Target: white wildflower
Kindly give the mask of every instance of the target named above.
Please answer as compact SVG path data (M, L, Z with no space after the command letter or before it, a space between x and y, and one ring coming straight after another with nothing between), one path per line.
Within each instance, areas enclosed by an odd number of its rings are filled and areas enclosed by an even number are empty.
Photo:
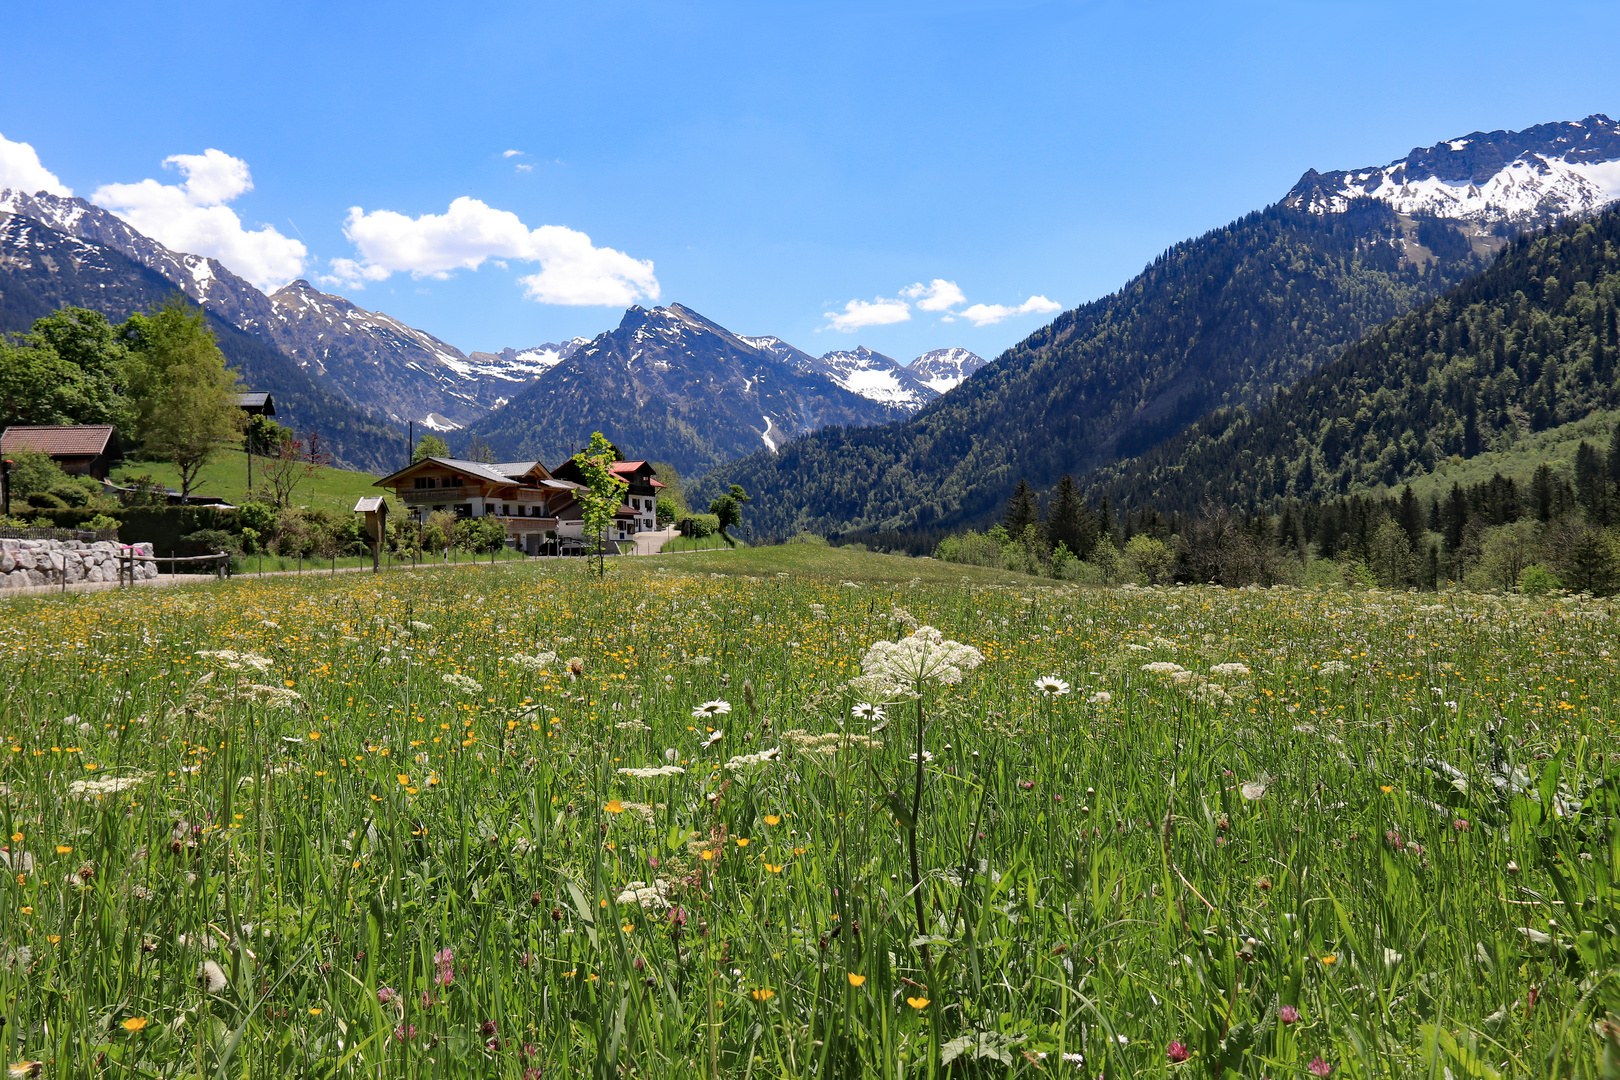
M1223 677L1242 676L1251 674L1250 668L1242 663L1231 662L1214 665L1211 669L1212 674Z
M882 721L886 715L885 710L879 706L865 702L860 702L851 708L851 717L858 720L873 722Z
M665 766L647 767L621 768L617 770L617 774L637 779L652 779L685 774L685 769L677 765L663 765Z
M709 718L726 714L732 711L732 706L726 701L720 699L701 703L693 708L691 715L695 718Z
M1106 691L1097 691L1088 698L1088 703L1095 704L1107 704L1111 702L1112 696L1110 692Z
M557 653L546 651L532 656L520 654L504 658L506 663L523 670L535 673L545 671L548 665L557 659Z
M1186 670L1179 665L1168 661L1149 662L1141 666L1141 670L1156 674L1174 674Z
M472 678L456 673L445 673L440 676L443 683L466 694L476 694L483 689L482 685Z
M703 743L701 749L707 749L720 741L724 738L724 729L711 732Z
M725 769L735 772L742 771L754 766L775 762L780 756L780 747L775 747L757 753L735 756L725 763Z
M414 631L424 632L433 630L433 626L425 622L417 620L411 620L408 624Z
M661 911L671 906L667 896L669 885L667 881L657 880L649 884L641 881L633 880L626 884L626 888L617 895L616 902L620 904L634 904L646 910Z
M109 776L97 779L72 781L67 788L67 794L75 796L83 796L87 798L95 798L127 790L140 785L145 781L146 777L115 777Z
M1033 686L1038 693L1048 697L1057 697L1067 695L1071 688L1069 683L1054 676L1042 676L1035 680Z
M1245 800L1252 801L1257 801L1265 795L1268 786L1266 781L1262 779L1243 783L1240 788L1240 793Z
M1333 677L1351 672L1351 665L1345 662L1337 660L1330 660L1321 665L1318 673L1325 677Z
M206 960L200 965L197 978L207 994L218 994L223 992L228 985L228 980L223 969L214 960Z
M974 669L984 660L981 652L975 648L943 637L938 629L924 625L910 635L893 642L877 641L870 646L861 662L862 675L850 681L852 687L880 698L917 696L925 683L955 684L961 681L964 670Z

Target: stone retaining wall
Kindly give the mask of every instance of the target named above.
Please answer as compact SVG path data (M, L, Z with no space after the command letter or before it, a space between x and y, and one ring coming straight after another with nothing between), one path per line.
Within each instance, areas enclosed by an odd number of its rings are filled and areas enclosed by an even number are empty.
M149 542L127 546L105 541L91 543L75 541L0 538L0 589L62 584L64 568L68 584L87 582L114 582L118 580L123 555L126 551L137 556L133 566L136 580L158 577L156 563L140 560L140 556L151 557L154 549Z

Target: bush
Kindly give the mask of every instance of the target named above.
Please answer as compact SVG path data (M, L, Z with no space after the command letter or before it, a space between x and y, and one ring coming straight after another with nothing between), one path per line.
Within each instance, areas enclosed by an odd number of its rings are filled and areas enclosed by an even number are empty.
M29 506L36 509L48 510L69 509L68 505L62 498L48 491L36 491L27 495L24 501Z
M72 481L68 481L51 486L48 493L61 501L64 506L72 508L80 508L86 506L90 501L90 496L83 486Z
M714 535L720 531L720 521L718 516L714 514L694 514L681 519L678 525L681 535L689 537L706 537Z
M11 455L13 463L9 473L10 494L15 499L24 499L33 494L46 492L59 485L71 483L71 479L49 455L33 449L20 449Z
M786 544L803 544L814 546L825 547L830 546L825 538L807 531L803 531L785 540Z
M241 536L219 529L203 529L186 535L182 539L188 555L206 555L224 551L233 555L242 555Z
M1560 577L1550 569L1539 564L1531 564L1522 571L1519 580L1519 588L1526 596L1542 596L1554 591L1562 589L1564 585Z
M86 522L82 528L100 531L102 530L117 529L120 523L117 519L104 513L98 513Z

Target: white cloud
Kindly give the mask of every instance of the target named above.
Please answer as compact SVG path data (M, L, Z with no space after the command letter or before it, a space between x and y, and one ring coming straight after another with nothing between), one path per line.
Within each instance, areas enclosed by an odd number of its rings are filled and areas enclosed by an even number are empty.
M13 142L0 135L0 189L13 189L29 194L34 194L43 190L59 196L68 197L72 195L71 189L62 184L56 175L44 168L31 144L24 142Z
M928 284L916 283L900 291L899 295L916 300L916 305L919 310L934 312L944 312L956 304L965 302L965 296L954 281L936 278Z
M534 168L534 164L524 163L520 163L515 166L516 171L524 173L532 172Z
M210 148L200 155L175 155L163 160L164 167L176 167L186 178L178 185L147 179L134 184L107 184L95 190L91 201L129 222L134 228L174 250L213 257L260 288L269 291L302 274L307 254L305 245L267 225L253 231L245 228L237 214L225 204L254 188L247 162Z
M511 158L517 156L524 156L526 152L514 149L510 149L503 151L502 156L505 158Z
M842 313L828 313L828 328L845 332L851 332L865 327L887 325L910 320L909 305L901 300L878 297L871 302L856 299L849 301Z
M530 230L514 213L493 208L479 200L464 196L454 200L444 215L426 214L414 218L389 210L366 212L360 207L351 208L343 231L356 246L360 259L332 259L330 282L358 289L367 281L382 281L395 272L408 272L414 277L448 278L455 270L476 270L488 259L505 259L540 263L540 272L519 279L530 299L546 304L624 306L642 299L656 299L660 292L651 260L639 260L615 249L595 247L586 234L563 226L547 225Z
M1031 297L1019 306L975 304L957 313L980 327L995 324L1015 315L1053 313L1062 310L1062 305L1039 294Z

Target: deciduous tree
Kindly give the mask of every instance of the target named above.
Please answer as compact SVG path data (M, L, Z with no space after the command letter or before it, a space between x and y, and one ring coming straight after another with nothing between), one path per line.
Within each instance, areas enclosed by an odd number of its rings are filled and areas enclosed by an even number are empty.
M201 469L240 433L246 421L235 397L240 391L236 373L228 368L203 314L177 295L151 314L135 314L124 324L131 355L125 367L136 414L136 433L147 451L172 460L179 473L182 498L189 496Z

